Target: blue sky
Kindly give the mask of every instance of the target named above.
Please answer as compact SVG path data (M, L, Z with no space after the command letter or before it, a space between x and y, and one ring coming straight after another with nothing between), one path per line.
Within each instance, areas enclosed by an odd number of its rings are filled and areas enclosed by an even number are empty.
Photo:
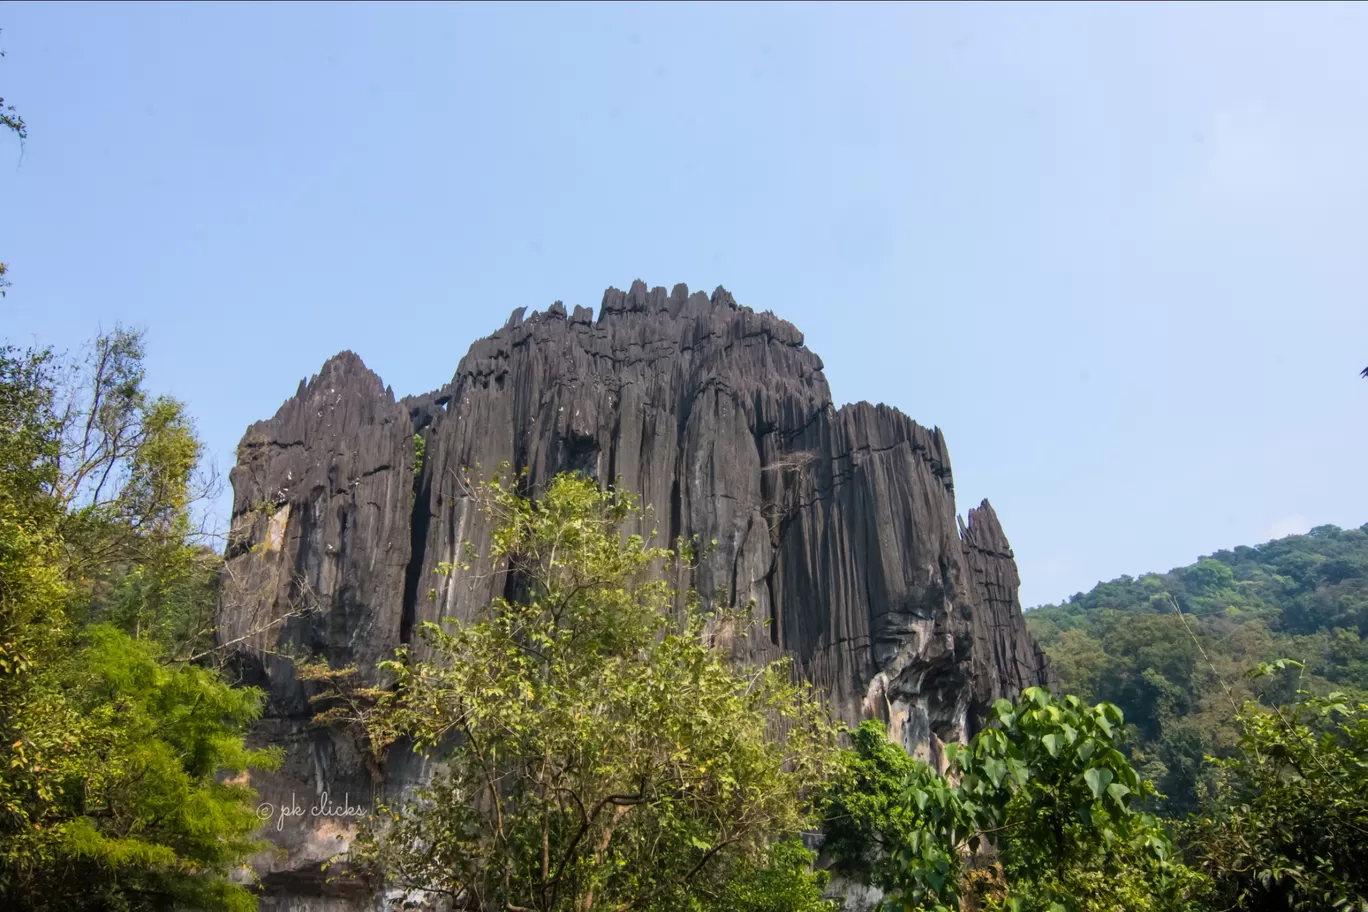
M1355 5L810 5L794 6L84 5L0 4L0 92L30 123L28 144L0 143L0 252L14 283L0 309L4 338L71 347L119 321L149 329L151 384L187 400L222 467L248 423L269 414L333 352L351 347L401 395L444 384L471 342L500 326L514 306L597 305L607 285L727 286L742 303L792 320L824 360L836 401L882 400L947 433L961 511L990 496L1018 553L1026 605L1055 600L1120 574L1169 569L1210 551L1328 524L1368 522L1368 380L1368 255L1368 7Z

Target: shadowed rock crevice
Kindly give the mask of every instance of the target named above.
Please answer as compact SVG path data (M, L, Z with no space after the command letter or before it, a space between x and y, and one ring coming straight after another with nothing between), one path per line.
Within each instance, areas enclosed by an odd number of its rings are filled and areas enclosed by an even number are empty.
M418 587L423 576L421 558L425 551L428 531L431 520L431 509L429 485L429 473L421 468L414 476L412 486L413 502L410 523L410 558L406 567L399 637L401 643L411 643L418 602L420 597Z
M1017 569L996 516L986 502L957 523L950 459L943 435L886 406L861 402L835 408L819 359L791 323L738 305L724 288L707 294L635 284L606 291L598 312L555 304L544 313L515 309L501 329L473 344L443 389L399 401L350 351L333 358L269 419L249 428L232 473L234 504L221 630L225 643L306 600L317 610L246 637L237 646L271 694L273 713L260 738L286 746L291 759L263 791L308 794L366 780L364 765L334 734L309 729L307 694L293 676L286 646L367 670L412 638L416 623L470 617L502 592L488 552L488 517L473 508L462 475L486 478L502 463L527 472L522 481L533 495L559 471L574 470L632 491L654 510L652 524L635 530L664 547L682 538L703 547L702 559L676 583L754 610L754 630L730 641L736 662L761 662L787 654L847 723L877 716L910 751L938 763L943 745L972 735L994 699L1051 679L1047 661L1026 632L1017 597ZM297 834L274 834L290 855L267 865L277 883L309 884L285 875L313 864L317 831L304 819ZM395 762L382 786L389 793L409 787L422 775L420 763ZM439 563L460 563L465 542L474 548L469 568L438 575ZM422 469L414 476L414 433L424 438Z

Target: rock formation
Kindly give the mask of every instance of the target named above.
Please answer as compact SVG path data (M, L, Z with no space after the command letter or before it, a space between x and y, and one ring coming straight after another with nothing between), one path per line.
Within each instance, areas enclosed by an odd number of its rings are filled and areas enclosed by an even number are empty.
M393 791L422 777L415 760L372 771L346 737L309 727L308 685L296 679L288 654L310 653L367 670L410 636L416 622L470 616L493 597L485 518L471 506L463 476L487 477L502 464L524 470L534 491L558 471L574 469L636 493L654 509L658 545L683 537L715 545L680 586L753 609L768 625L732 642L742 663L791 655L800 674L823 689L837 714L849 723L877 716L912 753L937 761L941 745L971 736L994 699L1051 679L1046 660L1026 631L1017 596L1017 568L996 516L986 501L958 526L945 438L889 407L861 402L835 409L819 360L790 323L737 305L724 289L707 294L647 287L638 280L628 292L608 289L596 320L589 308L553 306L528 317L518 308L502 329L472 345L447 387L401 401L350 351L333 358L270 419L251 426L239 447L220 637L238 650L244 678L267 689L271 702L259 738L288 748L285 768L258 784L272 806L305 807L300 818L273 819L269 832L289 853L261 861L266 908L323 910L365 908L361 885L324 884L314 867L346 840L345 820L308 814L326 789L331 803L371 801L374 788ZM479 551L469 570L439 576L437 564L456 560L463 541Z

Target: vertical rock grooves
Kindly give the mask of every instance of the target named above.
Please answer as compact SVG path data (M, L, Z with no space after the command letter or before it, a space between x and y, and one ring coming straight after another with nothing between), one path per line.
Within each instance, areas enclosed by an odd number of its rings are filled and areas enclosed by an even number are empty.
M995 515L986 501L958 525L945 437L886 406L861 402L835 409L819 360L791 323L739 306L725 289L691 295L685 286L649 289L638 280L626 291L607 289L598 312L554 304L542 314L516 308L503 328L473 344L443 389L399 402L353 353L336 356L269 420L249 428L233 470L234 516L221 625L225 643L256 625L268 625L235 645L269 690L272 708L260 738L288 747L289 761L264 787L288 793L365 787L355 751L334 734L309 730L307 692L294 678L289 651L366 669L412 635L414 624L446 617L468 619L494 596L485 516L474 509L460 480L464 470L485 478L503 462L522 470L533 493L558 471L573 469L634 492L655 509L657 546L682 537L711 548L679 584L754 609L754 633L733 639L734 658L745 663L792 655L799 674L819 686L842 719L883 718L908 750L935 760L943 743L970 735L996 697L1051 678L1047 663L1026 632L1020 612L1015 562ZM265 864L267 899L279 908L299 908L297 874L315 863L320 832L305 819L297 836L274 834L290 854ZM308 577L302 595L313 611L297 618L282 574ZM437 564L455 561L463 541L477 551L469 569L440 576ZM401 763L387 771L383 789L404 789L420 773ZM415 432L426 441L421 472L413 475ZM332 908L315 895L308 909Z
M993 702L1000 697L1013 698L1025 687L1040 684L1057 687L1057 677L1044 652L1030 637L1021 635L1023 622L1018 593L1020 582L1013 554L997 517L988 501L984 500L979 507L969 510L967 525L962 519L959 524L965 562L972 580L970 591L976 600L969 606L973 642L971 654L973 691L971 697L970 736L979 729Z

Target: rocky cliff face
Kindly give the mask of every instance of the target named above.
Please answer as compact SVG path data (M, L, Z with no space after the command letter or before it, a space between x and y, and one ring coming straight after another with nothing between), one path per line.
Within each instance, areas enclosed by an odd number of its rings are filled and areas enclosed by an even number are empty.
M936 761L942 744L971 736L993 699L1051 679L1045 658L1025 631L1012 552L987 501L958 526L945 438L887 406L859 403L835 409L819 360L791 323L738 306L723 288L710 296L635 284L627 291L608 289L599 312L556 305L529 317L517 309L503 328L472 346L447 387L400 401L350 352L336 356L271 419L250 427L239 448L221 635L238 650L244 675L269 690L270 710L259 737L288 748L287 766L259 785L272 805L305 806L302 816L273 819L270 831L288 854L261 860L268 908L349 909L366 905L361 885L324 885L312 865L334 853L349 834L336 817L309 814L324 789L332 802L370 803L373 789L400 789L423 775L414 765L370 771L347 738L308 726L308 685L296 680L288 654L311 653L366 669L408 639L417 621L470 617L492 598L486 522L469 501L463 476L486 477L504 463L525 470L534 490L557 472L572 468L635 492L653 507L661 546L682 536L716 544L680 586L753 609L769 625L732 643L738 662L791 655L800 673L824 689L838 715L849 722L878 716L911 752ZM463 541L479 549L471 569L441 577L436 565L455 559ZM414 434L424 441L418 470Z

